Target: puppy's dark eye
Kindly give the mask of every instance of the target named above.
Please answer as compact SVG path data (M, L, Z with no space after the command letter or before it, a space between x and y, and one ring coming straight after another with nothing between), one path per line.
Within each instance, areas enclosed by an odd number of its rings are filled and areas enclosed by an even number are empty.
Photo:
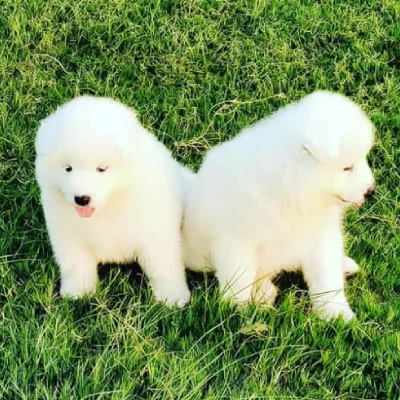
M102 173L106 171L108 167L97 167L96 170L97 172Z
M354 166L347 166L349 167L345 167L343 170L347 172L349 172L353 171Z
M65 171L67 172L71 172L72 171L72 167L68 165L66 166L65 167Z

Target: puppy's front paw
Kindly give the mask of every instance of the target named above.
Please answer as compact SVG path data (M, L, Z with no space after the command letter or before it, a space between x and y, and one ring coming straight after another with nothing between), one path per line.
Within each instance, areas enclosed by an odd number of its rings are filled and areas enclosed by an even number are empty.
M156 289L153 285L153 292L156 300L164 303L168 306L175 306L181 308L185 306L190 300L191 294L187 286L182 287L178 289L171 287L158 288Z
M251 294L251 290L245 290L241 289L240 291L236 291L229 286L226 286L222 291L222 297L224 301L229 303L234 306L238 306L239 308L246 309L252 299Z
M259 303L265 306L269 307L273 307L275 301L278 294L278 291L275 285L268 279L265 279L260 282L256 282L253 287L252 298L254 302Z
M82 279L78 278L66 278L62 279L61 284L60 293L61 297L66 297L76 299L81 297L85 295L91 295L95 293L96 289L97 278L90 280L86 279Z
M347 322L354 318L355 318L355 314L351 309L348 304L329 303L322 306L316 307L314 309L318 316L325 320L329 320L336 319L342 317L346 323Z
M347 256L344 256L343 259L343 272L346 277L353 275L358 272L360 268L356 262L351 258Z

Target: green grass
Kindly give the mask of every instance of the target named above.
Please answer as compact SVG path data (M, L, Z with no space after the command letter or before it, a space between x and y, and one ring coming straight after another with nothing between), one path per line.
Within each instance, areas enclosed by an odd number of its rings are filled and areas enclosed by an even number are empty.
M397 0L312 1L302 0L73 0L2 0L0 10L0 399L331 399L400 399L400 239L399 235L400 141L400 76L399 72L400 4ZM58 298L58 270L52 258L34 177L34 138L39 120L76 94L92 94L113 97L139 110L141 120L187 165L197 168L206 149L236 134L241 128L317 88L341 91L362 105L377 126L377 142L370 157L379 187L376 198L359 211L350 213L346 222L349 253L363 266L360 274L348 283L348 296L359 318L350 324L322 322L310 314L308 297L298 276L286 276L278 282L281 292L276 311L250 309L242 313L220 302L216 283L212 277L188 276L194 295L191 304L183 310L169 309L155 302L138 268L106 268L96 297L73 302Z

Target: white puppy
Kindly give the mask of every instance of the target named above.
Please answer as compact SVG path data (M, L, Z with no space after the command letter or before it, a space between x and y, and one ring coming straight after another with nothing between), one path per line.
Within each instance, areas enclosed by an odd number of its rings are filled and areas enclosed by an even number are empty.
M54 252L61 269L61 295L75 297L94 292L98 278L97 265L102 262L123 262L138 260L148 277L156 299L167 303L182 306L190 299L183 266L180 232L184 189L190 173L173 160L168 150L139 123L134 112L120 103L110 99L85 96L74 99L59 108L42 122L36 139L36 176L41 189L41 197L47 226Z
M187 267L196 270L214 270L226 297L237 303L247 302L252 299L273 304L278 291L270 280L281 271L301 268L308 284L313 306L320 316L327 319L342 316L347 320L354 316L344 293L344 275L356 272L359 266L345 255L341 225L343 210L351 204L361 205L373 189L373 176L365 158L374 141L374 128L364 112L353 102L342 95L318 91L280 110L271 116L246 129L231 141L222 144L209 151L189 193L184 221L185 261Z

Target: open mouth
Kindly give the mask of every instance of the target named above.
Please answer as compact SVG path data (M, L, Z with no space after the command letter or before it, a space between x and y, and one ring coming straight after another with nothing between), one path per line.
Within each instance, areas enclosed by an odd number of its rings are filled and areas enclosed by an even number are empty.
M85 207L80 206L76 206L75 209L79 216L79 217L84 218L90 218L94 213L96 209L94 207L84 206Z
M337 195L336 197L342 202L346 204L351 204L352 202L348 200L346 200L341 197Z
M344 204L349 205L354 205L359 208L360 207L362 206L364 202L363 200L356 202L348 200L346 200L341 197L337 195L336 197Z

